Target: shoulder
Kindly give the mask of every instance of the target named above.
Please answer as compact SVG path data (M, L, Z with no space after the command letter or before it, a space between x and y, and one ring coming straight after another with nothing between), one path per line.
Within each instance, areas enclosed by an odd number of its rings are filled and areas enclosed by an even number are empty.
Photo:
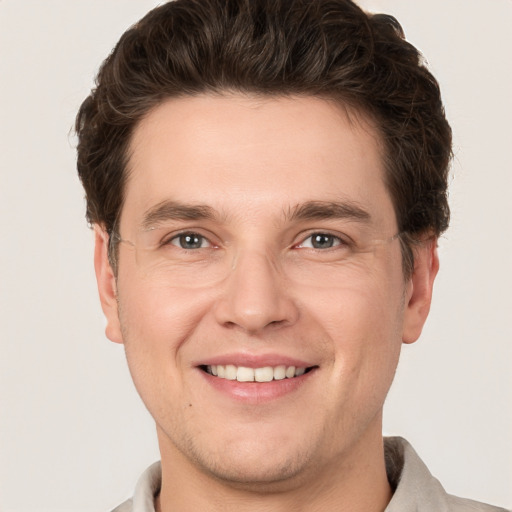
M133 501L134 500L130 499L121 504L111 511L112 512L132 512L133 505Z
M161 484L161 466L160 462L156 462L145 470L138 480L132 498L124 502L110 512L155 512L154 505L154 497L159 493Z
M386 509L386 512L402 512L406 510L413 510L417 512L512 512L505 509L466 499L453 496L447 493L439 481L434 477L409 443L402 438L394 437L385 439L385 450L386 468L390 485L395 490L391 501Z
M450 512L511 512L506 509L479 502L450 495L447 495L447 499L448 505Z

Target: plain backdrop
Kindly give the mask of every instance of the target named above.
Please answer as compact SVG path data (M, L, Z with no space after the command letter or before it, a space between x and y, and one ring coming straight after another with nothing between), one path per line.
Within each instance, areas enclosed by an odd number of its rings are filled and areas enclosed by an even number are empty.
M95 286L92 259L92 235L85 223L83 193L75 173L75 140L70 131L77 108L90 89L98 67L124 30L157 3L149 0L0 0L0 296L0 512L107 511L131 494L139 473L158 457L154 427L134 389L125 364L123 348L107 341ZM372 10L391 13L401 21L409 40L419 47L440 82L455 138L455 157L451 181L452 227L440 241L441 267L430 317L420 342L404 348L398 373L385 409L385 433L406 436L450 493L512 507L512 228L512 162L511 97L512 0L365 0L360 3Z

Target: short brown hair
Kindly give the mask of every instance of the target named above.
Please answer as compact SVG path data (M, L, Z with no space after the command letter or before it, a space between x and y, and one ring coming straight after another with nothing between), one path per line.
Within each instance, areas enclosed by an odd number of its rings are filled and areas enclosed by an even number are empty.
M368 115L376 125L385 147L386 184L393 202L402 242L405 275L410 275L413 263L412 243L420 234L439 236L448 226L447 178L451 154L451 130L445 118L438 83L425 66L419 52L406 40L399 24L392 16L366 13L350 0L174 0L154 9L124 34L99 71L95 88L82 104L76 119L78 139L78 172L86 192L88 221L102 225L111 236L122 207L129 145L134 129L143 116L167 98L213 92L233 91L266 95L309 95L335 99Z

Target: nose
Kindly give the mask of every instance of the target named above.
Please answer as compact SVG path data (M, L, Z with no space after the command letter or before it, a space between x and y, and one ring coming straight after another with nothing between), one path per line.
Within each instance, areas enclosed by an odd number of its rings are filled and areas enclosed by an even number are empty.
M298 319L299 311L295 302L289 294L290 289L283 274L272 260L264 254L246 253L239 254L229 276L225 281L221 296L217 302L215 310L216 320L225 327L237 327L250 334L257 334L269 329L291 325Z

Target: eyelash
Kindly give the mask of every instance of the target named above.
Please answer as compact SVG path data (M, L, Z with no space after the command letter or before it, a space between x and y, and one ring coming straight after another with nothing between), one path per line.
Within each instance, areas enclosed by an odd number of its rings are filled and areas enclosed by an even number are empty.
M320 231L314 231L316 232L311 232L297 244L292 245L292 248L306 249L311 250L325 250L334 249L341 246L343 247L347 247L351 245L349 241L337 235L328 232ZM207 237L199 233L192 231L184 231L162 241L161 246L172 245L180 248L184 250L194 251L199 249L216 248L216 244L212 243ZM329 239L333 242L331 246L322 248L313 246L313 242L311 242L311 246L304 246L309 239L313 240L313 237L324 237ZM181 246L180 238L188 236L201 239L201 247L187 248ZM208 246L202 248L203 242L207 242Z
M298 244L293 247L306 249L317 250L324 250L335 249L339 247L346 247L350 245L347 240L337 235L327 232L321 231L317 231L311 233ZM314 237L322 237L330 239L333 245L324 248L314 247L313 244ZM311 240L311 246L304 246L308 240Z
M215 245L205 236L199 233L192 231L186 231L177 234L169 238L163 240L161 244L162 246L171 245L178 247L184 250L194 250L215 247ZM201 245L205 242L209 243L208 247L186 248L181 246L179 243L180 238L187 237L187 236L195 238L196 237L201 240ZM176 241L178 243L172 243Z

